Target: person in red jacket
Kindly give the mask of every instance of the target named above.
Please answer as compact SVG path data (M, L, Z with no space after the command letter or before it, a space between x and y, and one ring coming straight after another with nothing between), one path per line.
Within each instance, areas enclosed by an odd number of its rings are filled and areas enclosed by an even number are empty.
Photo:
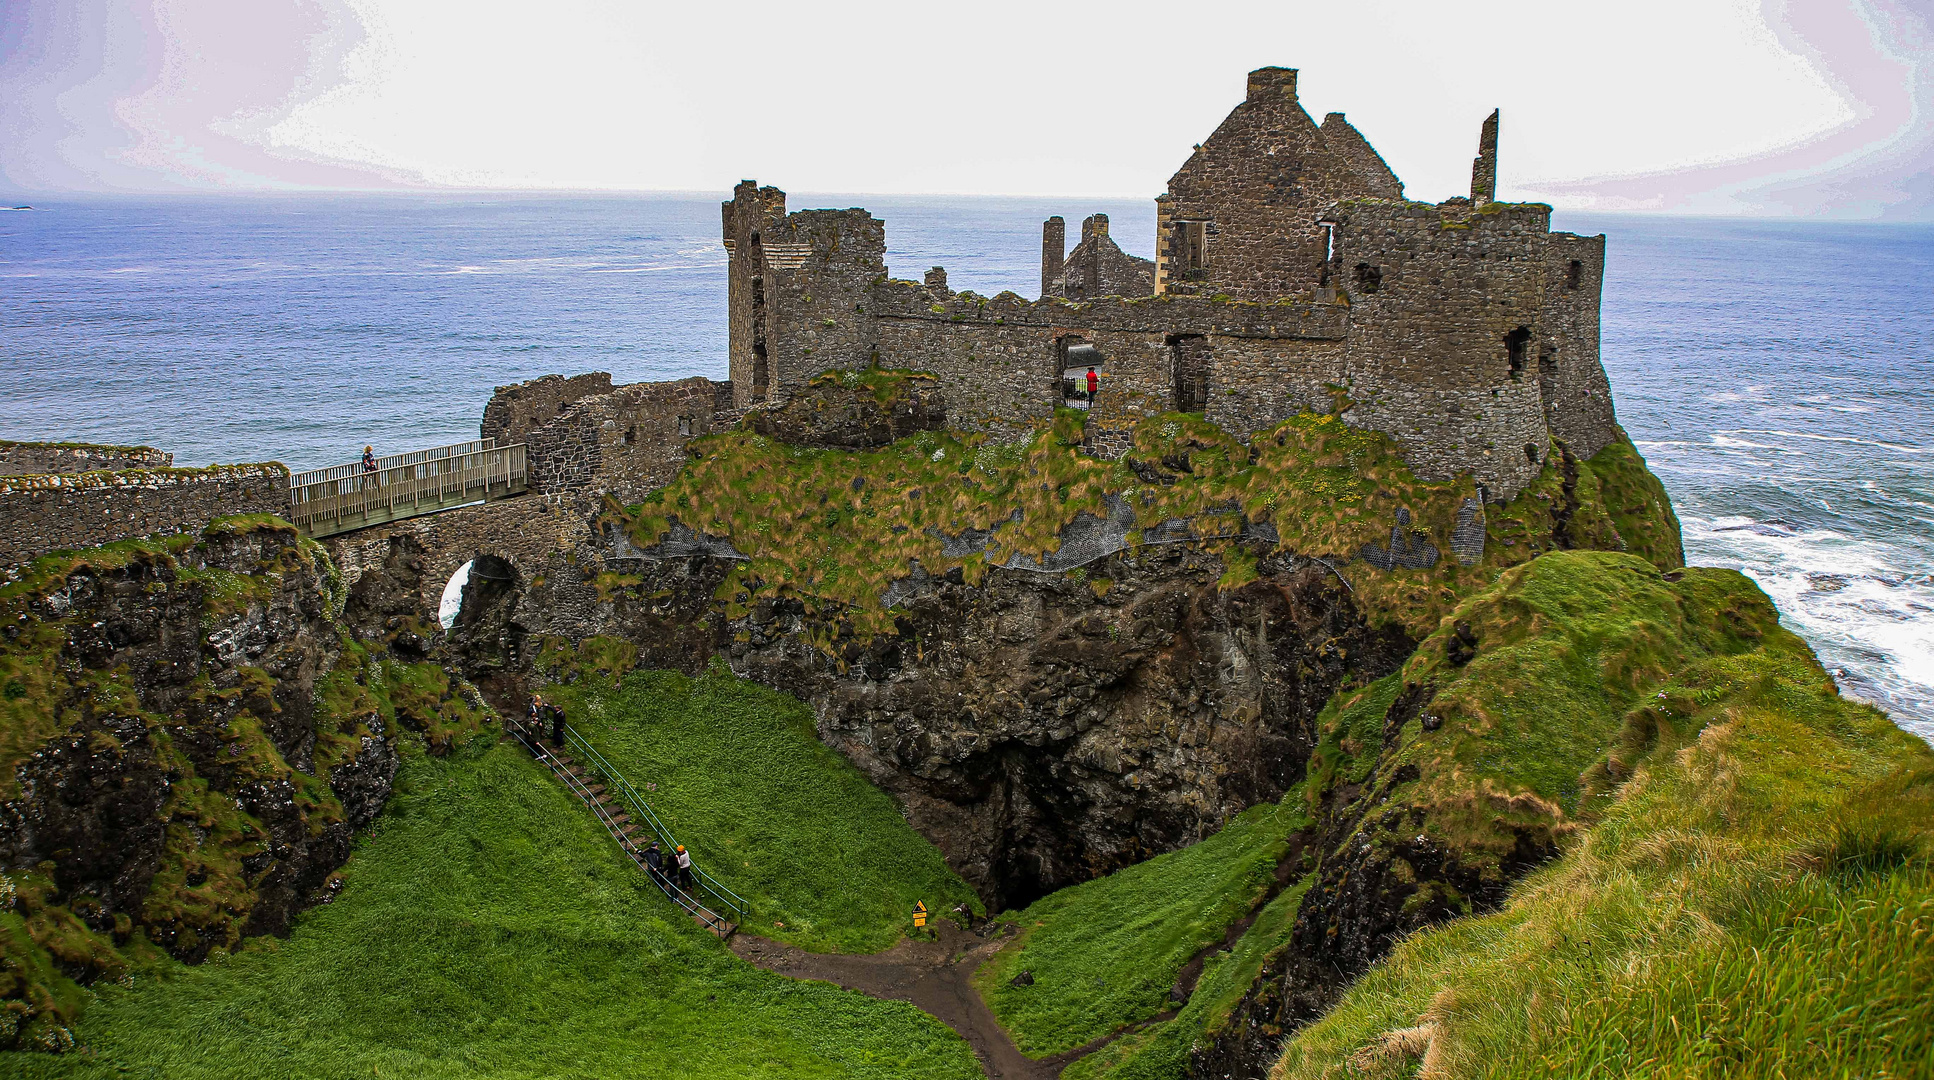
M1098 389L1099 379L1096 369L1091 366L1086 373L1086 386L1089 406L1092 407Z

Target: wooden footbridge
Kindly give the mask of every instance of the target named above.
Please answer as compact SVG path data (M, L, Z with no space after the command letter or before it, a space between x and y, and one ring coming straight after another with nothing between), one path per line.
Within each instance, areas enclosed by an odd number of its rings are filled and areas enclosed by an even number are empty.
M493 438L376 458L373 469L360 462L291 474L289 520L314 539L470 504L500 499L525 492L528 487L526 446L521 443L498 447Z

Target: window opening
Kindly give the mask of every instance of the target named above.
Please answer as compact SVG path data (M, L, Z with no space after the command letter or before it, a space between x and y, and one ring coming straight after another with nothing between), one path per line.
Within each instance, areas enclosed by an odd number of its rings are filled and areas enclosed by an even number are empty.
M1525 365L1528 345L1531 337L1531 331L1526 327L1521 326L1506 334L1503 340L1506 346L1510 377L1514 379L1520 379Z

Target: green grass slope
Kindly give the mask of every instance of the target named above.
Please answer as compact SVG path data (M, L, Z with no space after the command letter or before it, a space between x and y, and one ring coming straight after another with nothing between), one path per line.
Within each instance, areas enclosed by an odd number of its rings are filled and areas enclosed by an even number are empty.
M976 972L976 986L1023 1053L1039 1058L1068 1050L1164 1011L1176 975L1194 954L1223 937L1227 928L1249 913L1270 884L1292 833L1309 823L1299 791L1292 791L1282 804L1252 807L1207 840L1046 896L1023 911L1007 915L1021 927L1019 938ZM1023 971L1032 973L1033 984L1017 986L1011 981Z
M1323 1077L1908 1077L1934 1074L1934 755L1870 707L1842 700L1802 642L1777 630L1754 652L1681 670L1630 718L1616 751L1627 777L1598 822L1565 858L1523 881L1500 913L1453 923L1405 942L1357 984L1332 1012L1294 1039L1272 1075L1280 1080Z
M938 916L963 903L979 914L981 902L928 841L909 828L893 800L815 737L811 711L798 700L715 671L695 680L670 672L635 672L620 681L591 675L547 691L564 705L573 723L638 790L701 864L753 906L754 918L745 930L816 951L869 952L887 948L911 929L910 909L919 900ZM593 640L578 652L595 652L601 644Z
M694 925L642 879L581 805L513 742L479 739L439 761L410 748L390 804L348 864L338 900L303 916L289 940L259 939L199 969L165 960L132 973L132 987L100 984L76 1031L83 1048L67 1055L0 1055L0 1074L33 1078L128 1075L191 1078L274 1076L580 1076L970 1078L982 1073L968 1044L918 1009L755 970ZM713 785L688 795L675 769L658 784L694 839L714 822L736 816L796 834L808 855L825 837L842 840L845 863L797 867L774 881L774 895L846 877L867 886L860 866L884 875L902 858L916 875L931 875L939 857L858 774L801 751L799 717L781 699L723 676L672 686L660 677L638 677L604 703L609 731L662 727L707 766ZM883 941L893 932L883 914L813 923L825 941ZM770 804L777 776L760 777L754 760L782 752L800 789L829 795L806 803ZM783 837L751 828L738 833L763 859L783 846Z

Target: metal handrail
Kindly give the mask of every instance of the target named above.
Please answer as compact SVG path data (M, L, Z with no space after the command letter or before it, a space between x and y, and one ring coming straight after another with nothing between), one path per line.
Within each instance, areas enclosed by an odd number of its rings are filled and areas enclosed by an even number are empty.
M734 927L734 922L721 916L673 881L669 873L653 873L644 855L644 849L631 839L586 783L557 761L544 746L543 731L531 732L520 718L507 718L506 728L539 759L547 761L551 769L594 813L630 859L663 894L720 936ZM616 791L634 818L644 821L670 853L677 845L669 829L626 780L579 732L565 723L566 746L577 749L606 780L606 792ZM711 894L718 906L736 916L736 924L742 924L750 917L750 905L694 863L691 869L704 892Z
M496 448L495 438L485 438L432 448L376 457L376 472L417 463L480 452ZM359 476L368 470L359 461L290 474L290 484L292 488L309 484Z
M587 740L566 722L565 727L567 745L573 745L605 777L608 791L616 791L636 818L645 822L669 853L676 850L678 843L670 829L622 774ZM741 923L751 914L749 904L694 862L690 869L701 888L722 906L737 914Z

